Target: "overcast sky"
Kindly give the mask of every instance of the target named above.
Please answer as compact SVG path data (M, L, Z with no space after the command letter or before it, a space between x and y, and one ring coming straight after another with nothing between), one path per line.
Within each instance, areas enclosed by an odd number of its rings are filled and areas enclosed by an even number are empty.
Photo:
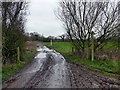
M61 0L27 0L30 1L28 9L30 13L27 17L26 27L26 31L29 32L38 32L39 34L43 34L45 36L50 36L48 35L56 36L60 35L66 32L65 31L64 29L61 21L57 19L54 13L54 10L56 10L58 5L58 2ZM114 0L111 0L111 1L115 1ZM117 1L119 0L115 0L116 1Z
M40 34L44 34L42 35L47 36L51 35L53 36L57 36L64 33L65 31L64 29L61 21L57 19L54 13L54 10L57 8L58 4L58 0L30 0L29 7L28 7L30 14L27 16L26 29L27 32L38 32Z

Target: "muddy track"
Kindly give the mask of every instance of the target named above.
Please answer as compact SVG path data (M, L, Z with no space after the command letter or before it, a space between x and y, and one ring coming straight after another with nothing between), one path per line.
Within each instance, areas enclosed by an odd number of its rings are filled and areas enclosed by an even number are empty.
M42 80L43 82L43 77L48 77L45 75L49 73L50 75L50 70L52 66L53 63L51 58L49 57L51 56L48 56L46 61L44 62L39 71L37 71L35 75L31 77L31 78L26 84L24 88L33 88L37 86ZM49 60L48 61L48 59L49 59Z
M59 53L54 50L52 50L44 46L42 46L37 49L38 51L37 55L35 57L31 63L30 63L18 73L3 83L3 88L119 88L120 90L120 80L111 78L105 77L98 75L94 72L86 68L79 65L74 64L66 62L65 58Z
M119 88L120 90L120 83L119 79L108 78L108 77L98 75L94 72L84 67L79 65L73 64L70 63L71 71L71 75L70 73L71 77L72 81L71 79L72 83L71 81L72 85L72 87L77 88L75 87L80 88Z

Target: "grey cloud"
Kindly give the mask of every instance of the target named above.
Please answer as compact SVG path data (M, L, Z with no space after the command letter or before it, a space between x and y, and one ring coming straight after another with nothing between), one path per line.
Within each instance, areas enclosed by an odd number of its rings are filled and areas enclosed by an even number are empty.
M47 1L49 0L44 0L43 2L40 0L32 0L30 3L29 8L28 8L30 12L30 14L27 18L26 29L27 32L37 32L46 36L53 35L53 36L57 36L64 33L65 31L63 27L61 22L58 20L54 14L54 9L56 8L57 4L58 1L56 0L50 0L53 2Z

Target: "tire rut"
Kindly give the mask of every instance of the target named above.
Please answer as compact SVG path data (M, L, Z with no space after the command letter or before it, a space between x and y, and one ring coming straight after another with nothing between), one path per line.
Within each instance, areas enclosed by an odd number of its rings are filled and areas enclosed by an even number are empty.
M47 58L44 62L39 71L38 70L34 76L32 76L32 77L26 84L24 88L33 88L37 86L42 80L43 82L43 76L44 78L46 74L49 73L50 68L51 68L53 63L52 62L52 58L51 60L50 55L47 55Z

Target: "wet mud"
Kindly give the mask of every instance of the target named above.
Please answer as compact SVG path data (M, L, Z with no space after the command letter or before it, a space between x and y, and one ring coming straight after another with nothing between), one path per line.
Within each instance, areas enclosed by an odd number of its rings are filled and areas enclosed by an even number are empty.
M23 68L20 72L15 75L11 77L6 81L3 84L3 88L120 88L120 83L119 79L114 79L101 76L98 75L94 72L93 72L86 68L79 65L74 64L70 63L68 63L62 55L54 50L50 49L45 46L39 46L37 49L37 54L31 62Z

